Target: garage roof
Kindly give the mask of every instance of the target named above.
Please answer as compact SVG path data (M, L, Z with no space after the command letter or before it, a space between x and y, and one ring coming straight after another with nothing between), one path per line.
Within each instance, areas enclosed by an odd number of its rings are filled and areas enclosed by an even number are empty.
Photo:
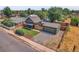
M43 23L43 26L55 28L60 28L60 24L56 23L45 22L41 22Z

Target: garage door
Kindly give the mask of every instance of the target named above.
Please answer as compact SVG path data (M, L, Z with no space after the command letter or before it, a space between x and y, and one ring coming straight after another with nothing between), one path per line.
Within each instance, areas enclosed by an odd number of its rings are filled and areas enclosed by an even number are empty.
M26 26L29 28L33 28L33 24L27 24Z
M44 27L43 31L44 29L44 31L49 33L56 34L56 31L58 31L54 28Z

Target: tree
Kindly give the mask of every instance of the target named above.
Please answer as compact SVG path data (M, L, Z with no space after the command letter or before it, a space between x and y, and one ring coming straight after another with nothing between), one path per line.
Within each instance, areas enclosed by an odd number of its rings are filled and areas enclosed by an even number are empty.
M20 17L26 17L28 15L22 11L21 13L20 11Z
M40 9L42 10L35 11L34 14L38 15L42 20L48 18L48 11L46 9L42 8Z
M31 8L28 8L27 13L29 15L33 14L32 13Z
M48 9L48 17L50 20L52 22L56 20L62 20L62 14L63 16L62 8L56 7L52 7Z
M7 15L5 16L10 17L12 13L11 9L9 7L5 7L3 11L4 15Z
M60 20L61 16L60 14L56 13L50 13L48 17L49 17L50 21L52 22L56 20Z
M41 19L43 19L47 18L47 13L46 12L42 12L40 9L38 12L37 10L34 14L38 15Z
M48 17L48 12L45 8L41 8L42 13L43 17L43 19L49 18Z
M38 15L42 20L44 16L43 17L42 11L36 11L35 14Z
M67 15L70 14L70 10L68 8L64 8L63 13L65 14L63 15Z
M45 8L41 8L42 11L46 11L46 9Z

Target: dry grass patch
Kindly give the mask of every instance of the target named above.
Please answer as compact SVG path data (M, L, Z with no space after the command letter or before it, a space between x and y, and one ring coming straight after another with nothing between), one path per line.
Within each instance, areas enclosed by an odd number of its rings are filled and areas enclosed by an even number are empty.
M74 51L79 51L79 28L74 26L71 26L70 31L69 31L64 35L63 42L61 44L59 49L57 50L62 51L73 51L74 47L75 45L75 50Z

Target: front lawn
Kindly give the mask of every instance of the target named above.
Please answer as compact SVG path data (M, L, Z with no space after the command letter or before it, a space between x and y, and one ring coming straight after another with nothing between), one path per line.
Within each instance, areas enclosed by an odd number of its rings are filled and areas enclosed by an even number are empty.
M23 35L28 35L33 37L34 36L38 34L38 32L31 29L30 30L28 29L23 28L21 29L17 29L23 32L25 34Z

